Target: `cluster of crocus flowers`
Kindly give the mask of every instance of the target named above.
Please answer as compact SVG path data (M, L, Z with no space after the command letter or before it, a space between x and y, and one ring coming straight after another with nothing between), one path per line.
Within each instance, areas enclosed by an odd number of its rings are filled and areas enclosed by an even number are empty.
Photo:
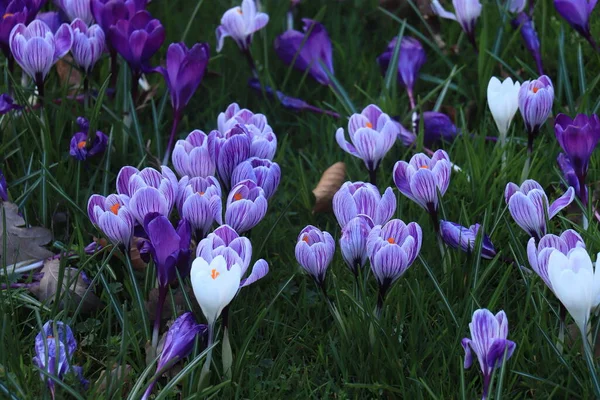
M476 52L477 50L477 45L475 35L475 26L482 10L482 5L479 0L453 0L452 3L456 13L452 13L444 9L438 0L433 0L431 4L432 9L435 14L442 18L454 20L458 22L470 41Z
M104 153L108 143L108 137L102 131L96 131L96 132L92 140L89 140L89 121L83 117L77 117L77 124L79 128L79 131L75 133L71 139L70 146L70 155L80 161L84 161L89 157Z

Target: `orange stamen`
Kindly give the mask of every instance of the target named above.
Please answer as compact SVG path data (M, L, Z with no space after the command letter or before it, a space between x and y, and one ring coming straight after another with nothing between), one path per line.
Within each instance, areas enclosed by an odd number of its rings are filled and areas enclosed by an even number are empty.
M77 146L79 149L83 149L86 145L86 141L80 141L77 145Z
M309 240L308 236L304 236L302 239L304 242L309 243Z
M196 193L199 195L202 196L206 193L202 191L201 191Z
M236 193L233 197L234 201L238 201L242 199L243 199L243 198L242 194L238 193Z
M387 241L391 244L395 244L395 239L392 237L388 238Z
M211 277L213 280L217 278L220 274L216 269L212 269L211 273Z
M533 86L532 91L534 94L538 92L539 88L535 87L534 88Z
M423 165L423 166L418 167L421 169L429 169L428 166Z
M3 15L3 19L4 19L6 18L15 15L12 13L6 13Z
M367 122L365 126L368 128L373 128L373 124L371 122Z
M118 213L118 211L121 206L119 203L117 203L115 204L110 207L110 211L114 213L116 216Z
M47 336L47 339L53 339L55 338L51 335Z

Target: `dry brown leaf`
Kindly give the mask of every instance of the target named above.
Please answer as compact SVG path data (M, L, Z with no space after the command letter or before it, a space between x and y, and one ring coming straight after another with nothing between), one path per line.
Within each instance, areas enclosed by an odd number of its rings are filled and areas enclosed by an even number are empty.
M346 173L346 165L342 162L337 162L324 171L318 184L312 191L315 197L315 203L313 209L313 213L330 211L332 207L332 201L334 194L338 191L345 179Z
M81 303L81 312L87 313L96 309L102 304L100 300L90 289L88 292L89 282L76 268L69 267L65 267L61 277L60 264L60 260L47 260L42 269L43 276L39 284L30 288L30 290L40 301L44 301L50 304L55 301L57 291L60 290L61 308L64 307L65 302L72 302L71 307L77 307ZM61 282L58 281L62 278Z
M134 269L139 271L144 270L147 268L147 264L142 260L138 249L137 244L141 239L134 237L133 240L133 244L130 249L130 257L132 264L132 266Z
M108 394L112 394L117 389L121 388L121 395L124 396L130 391L131 387L130 381L132 369L130 365L126 364L125 366L117 365L113 365L113 367L110 371L107 369L101 372L101 374L97 381L95 386L98 394L103 393L101 394L107 398L111 398ZM118 387L119 383L124 383L123 388ZM110 374L110 378L108 378L107 374Z
M81 86L83 80L80 71L74 66L72 57L69 54L61 59L60 58L56 64L56 68L59 79L61 86L66 85L69 90L70 95L74 94Z
M0 215L0 244L6 243L6 254L3 253L4 249L4 245L0 246L0 261L5 261L7 266L19 262L33 259L39 260L51 257L55 254L41 246L48 244L52 239L52 234L48 229L40 227L25 227L25 221L18 212L18 208L15 204L8 202L0 202L0 207L4 215ZM3 226L4 217L6 220L6 227ZM6 237L3 236L6 229Z

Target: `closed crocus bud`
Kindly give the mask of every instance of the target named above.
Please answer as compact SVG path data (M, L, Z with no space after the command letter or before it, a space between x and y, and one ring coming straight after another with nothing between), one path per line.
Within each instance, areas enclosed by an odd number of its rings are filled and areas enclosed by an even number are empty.
M524 82L519 91L518 99L519 109L525 124L530 135L536 135L541 127L547 119L551 112L554 98L554 90L553 85L549 77L543 74L540 78L533 80Z
M475 26L482 10L482 6L479 0L453 0L452 3L456 13L447 12L441 5L438 0L434 0L431 4L433 12L440 17L457 21L461 26L475 49L477 51L477 47L475 37Z
M575 173L580 180L580 185L585 185L585 179L587 175L589 159L600 141L600 119L594 114L589 116L582 114L578 114L574 120L564 114L559 114L555 120L555 134L558 142L568 157L574 169Z
M400 161L395 164L393 172L394 182L399 191L407 197L415 202L430 213L437 213L438 199L438 190L440 197L444 195L449 186L451 171L451 164L448 154L442 150L437 150L431 158L422 153L415 154L408 163L404 161Z
M597 45L592 37L590 29L590 17L596 5L597 1L595 0L554 0L554 5L558 13L597 50Z
M140 171L136 168L129 166L122 167L117 177L117 192L121 195L128 199L128 207L132 214L139 224L143 226L145 218L148 214L154 213L158 213L165 216L169 215L178 197L178 182L173 172L167 166L162 166L160 172L152 168L146 168Z
M88 25L93 22L93 17L91 9L91 0L54 0L54 2L58 8L60 8L69 21L73 21L79 18L84 24Z
M230 225L234 230L240 234L246 232L254 227L263 219L266 214L268 203L264 190L251 180L243 180L232 188L227 198L225 217L226 224Z
M6 179L4 175L0 169L0 200L4 201L8 201L8 192Z
M198 238L204 238L215 221L220 225L222 222L222 194L220 186L216 178L210 176L206 178L198 177L189 179L187 176L181 179L179 183L179 188L180 196L177 204L180 217L191 224L192 231L196 233Z
M367 258L367 238L374 225L371 219L365 215L360 215L353 218L343 227L339 241L340 248L343 258L351 272L356 276L361 268L366 264Z
M103 31L99 25L93 25L88 28L86 24L81 19L76 19L70 24L73 31L73 45L71 49L75 63L84 70L84 72L89 74L95 64L101 57L105 47L105 36Z
M525 46L535 60L539 75L543 75L543 67L541 55L541 47L539 38L534 26L531 16L524 12L521 12L510 22L514 29L519 29Z
M136 13L128 20L124 19L117 21L115 25L111 26L108 31L108 40L113 48L126 60L132 70L137 73L148 67L150 58L158 51L165 39L165 30L158 19L154 19L148 11L143 10Z
M88 134L85 132L80 131L75 133L72 138L70 144L70 155L80 161L84 161L89 157L104 153L106 149L109 137L100 131L97 131L93 140L89 147L87 146Z
M500 311L495 315L486 309L479 309L474 312L471 323L469 323L471 338L463 338L461 344L465 351L464 368L469 369L473 362L473 352L477 357L483 377L483 392L482 399L487 399L490 381L494 370L501 367L503 363L511 357L516 347L515 342L508 340L508 323L506 315L504 311Z
M12 30L16 25L26 23L28 12L25 2L21 0L13 0L11 1L6 1L0 2L0 12L3 17L0 20L0 47L6 58L12 57L10 52L9 39Z
M571 187L560 197L550 205L547 196L545 192L539 183L533 180L525 180L520 187L512 182L508 183L505 189L505 200L508 205L509 212L517 224L526 232L537 240L541 239L546 233L546 218L551 219L574 200L574 189Z
M145 9L148 0L91 0L91 10L96 23L100 25L107 35L110 27L115 25L120 20L132 18L137 12Z
M70 50L73 42L73 33L71 27L67 24L62 24L54 35L48 26L42 21L35 20L27 26L20 24L16 25L12 31L9 38L10 48L15 60L24 71L35 81L37 86L42 86L45 78L53 65Z
M440 223L440 234L443 241L452 248L459 249L469 254L473 253L481 225L477 224L472 225L468 228L452 222L442 220ZM481 257L487 259L491 259L495 257L496 253L494 246L489 237L485 233L482 237L481 253Z
M242 162L249 158L252 138L245 128L238 124L225 132L213 131L208 135L208 145L210 156L214 160L219 177L224 188L231 188L231 175L234 169Z
M224 112L219 113L217 120L217 130L221 132L226 132L240 122L234 117L242 111L237 103L231 103ZM260 118L254 122L263 122L263 120L266 125L266 116L265 119ZM252 111L243 109L250 113ZM257 115L263 115L261 114L254 114Z
M366 215L377 225L385 224L392 216L396 209L396 199L392 189L388 187L382 196L377 187L369 183L361 182L345 182L333 197L333 210L339 224L342 228L352 219L360 215Z
M565 254L555 249L551 254L548 261L548 275L554 293L571 315L585 338L587 337L587 327L591 312L600 302L600 254L597 254L596 267L594 268L590 257L585 248L577 247Z
M573 249L580 247L585 249L585 244L579 234L573 230L570 229L565 231L559 236L548 234L541 238L536 247L536 240L532 237L527 244L527 254L529 262L532 268L552 291L553 288L548 273L548 263L551 253L556 250L566 255Z
M327 269L333 258L335 251L335 242L332 236L328 232L322 231L310 224L300 232L295 249L295 253L296 259L302 268L314 279L318 286L323 288Z
M243 52L248 49L252 41L253 34L266 26L269 20L269 16L261 12L257 12L256 5L254 0L243 0L241 6L231 8L225 12L221 20L221 25L216 29L217 45L217 52L221 52L225 37L231 37L236 43Z
M244 180L251 180L264 190L266 199L270 199L277 189L279 185L281 176L281 171L278 164L269 160L253 157L239 164L234 170L232 174L231 182L234 186Z
M560 153L557 158L557 163L561 171L566 182L568 187L570 186L574 188L576 195L583 201L587 201L588 197L588 192L587 185L580 186L579 179L576 174L573 166L568 156L563 153Z
M249 133L251 138L250 157L256 157L264 159L273 160L277 147L277 140L276 136L272 130L266 130L258 131L250 127L246 127Z
M133 233L135 220L132 214L125 205L125 199L123 196L112 194L105 198L104 196L94 194L89 199L87 208L90 221L102 231L113 244L117 246L122 245L126 248L129 248Z
M208 144L208 136L203 132L199 130L194 130L187 136L185 140L178 140L175 145L172 155L172 162L175 169L179 176L199 177L206 177L214 175L215 171L215 164L209 153Z
M440 112L427 111L422 113L423 126L424 130L424 143L427 145L443 142L451 143L455 139L458 134L458 130L450 118L450 117L445 114Z
M398 130L391 118L375 105L369 105L359 114L353 114L350 118L348 125L348 131L351 142L348 142L345 137L343 128L339 128L336 132L336 141L341 148L348 153L363 160L368 171L372 172L376 171L381 161L394 144L398 134Z
M302 19L304 26L304 33L290 29L275 39L275 50L280 59L287 65L293 64L294 68L303 71L307 71L318 82L324 85L330 85L330 80L328 74L333 75L332 45L328 34L324 26L318 22L306 18Z
M513 82L512 78L508 77L502 82L496 77L492 77L488 83L487 94L488 105L500 134L501 140L504 141L512 121L518 109L518 102L520 82Z
M14 99L7 93L3 93L1 94L0 95L0 115L3 115L11 111L15 110L19 110L23 108L23 107L19 105L14 103Z
M54 33L58 30L62 23L62 18L59 12L55 11L50 11L48 12L38 13L34 19L42 21L47 24L51 31Z
M209 324L212 325L220 315L222 311L233 299L239 290L241 277L241 269L239 265L235 264L228 269L226 260L222 255L217 256L209 263L201 257L196 258L192 265L190 276L193 289L196 298Z

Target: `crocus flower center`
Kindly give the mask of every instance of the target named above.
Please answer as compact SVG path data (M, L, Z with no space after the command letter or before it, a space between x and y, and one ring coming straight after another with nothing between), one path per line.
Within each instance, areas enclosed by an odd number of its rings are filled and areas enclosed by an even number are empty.
M203 191L201 191L196 193L201 196L202 196L206 193Z
M390 237L387 239L388 243L393 244L395 244L396 243L394 238L392 237Z
M110 207L110 211L114 213L116 216L118 213L118 211L120 207L121 207L119 203L117 203L115 204Z
M241 193L236 193L233 197L234 201L238 201L242 199L243 199L243 197Z
M214 281L220 274L216 269L212 269L211 273L211 277Z
M539 88L535 87L534 88L533 86L532 91L534 94L538 92Z
M241 9L242 8L237 8L237 10L238 14L242 15L243 13Z
M308 236L304 236L302 239L304 242L309 243L309 240Z
M3 19L10 17L14 15L13 13L6 13L3 15Z
M423 165L418 168L422 169L429 169L429 167L425 165Z
M81 141L79 142L78 142L77 146L79 149L83 149L86 145L86 141Z
M47 339L53 339L55 338L51 335L49 335L48 334Z
M367 122L365 125L365 127L369 128L373 128L373 124L371 122Z

